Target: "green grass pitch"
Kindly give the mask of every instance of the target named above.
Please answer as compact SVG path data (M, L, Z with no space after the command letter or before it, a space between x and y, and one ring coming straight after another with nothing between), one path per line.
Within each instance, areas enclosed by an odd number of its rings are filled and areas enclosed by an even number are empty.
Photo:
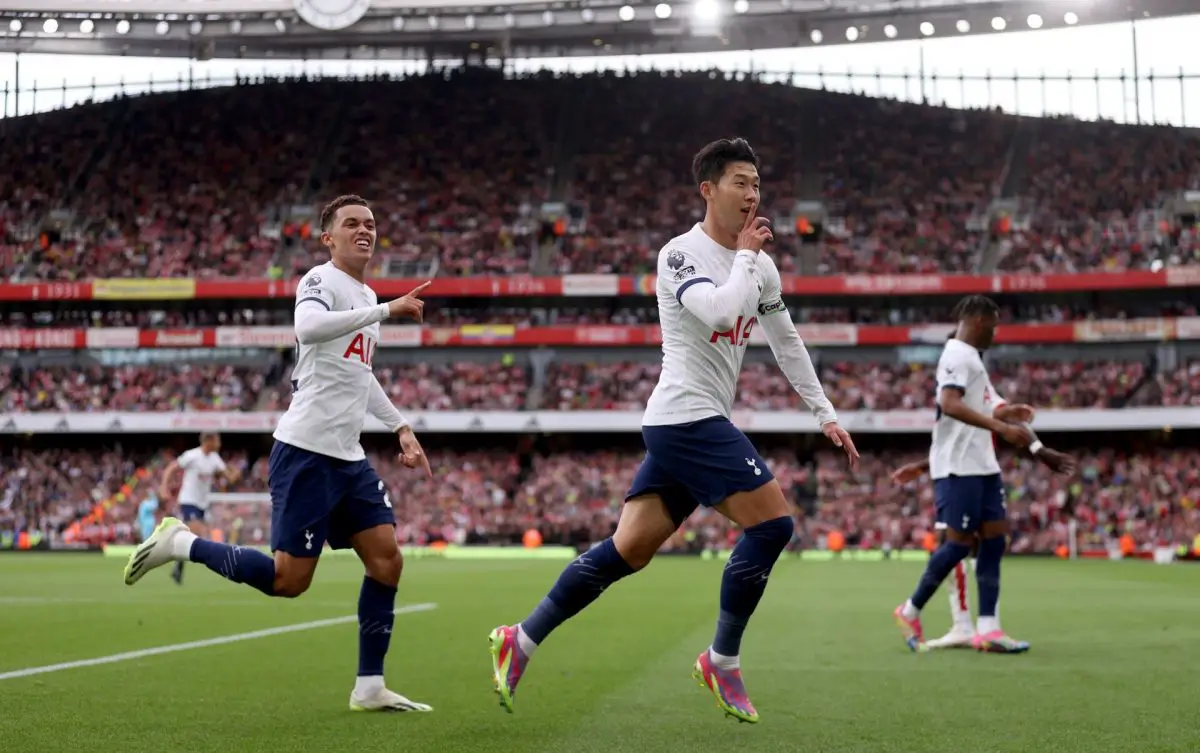
M436 707L432 714L353 714L346 707L356 665L356 629L353 622L62 671L0 679L0 749L11 751L321 751L529 752L805 751L1141 753L1199 750L1200 567L1007 559L1001 612L1007 630L1034 645L1024 656L979 655L967 650L911 655L891 620L891 609L912 589L920 563L784 562L778 566L742 649L745 678L763 721L754 727L723 718L712 698L689 677L692 662L712 637L721 562L664 557L645 572L611 588L595 606L559 630L536 655L518 693L515 716L503 713L492 694L486 636L496 624L520 619L547 590L562 563L414 560L406 568L399 604L436 603L436 610L398 615L387 670L391 688ZM180 589L162 568L131 589L120 582L123 561L80 555L0 555L0 675L34 667L353 615L362 571L352 558L323 562L311 591L297 601L271 600L190 564ZM948 624L945 592L939 592L927 611L927 631L939 636Z

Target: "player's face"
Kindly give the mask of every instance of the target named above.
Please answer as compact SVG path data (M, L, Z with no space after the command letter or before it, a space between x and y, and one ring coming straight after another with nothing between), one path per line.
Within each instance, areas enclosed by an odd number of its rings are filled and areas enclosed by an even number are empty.
M376 229L373 214L369 208L357 204L340 208L336 213L330 230L322 234L322 243L328 247L334 259L342 260L360 268L371 258L376 240Z
M723 176L714 184L706 184L711 186L705 196L711 203L721 227L735 235L739 232L745 222L746 215L760 200L759 186L760 182L758 171L753 164L745 162L733 162L726 166Z
M994 315L989 314L977 317L977 329L979 336L980 349L987 349L993 342L995 335L995 331L998 324L998 318Z
M209 453L218 452L221 446L220 439L216 437L205 438L203 445L204 449Z

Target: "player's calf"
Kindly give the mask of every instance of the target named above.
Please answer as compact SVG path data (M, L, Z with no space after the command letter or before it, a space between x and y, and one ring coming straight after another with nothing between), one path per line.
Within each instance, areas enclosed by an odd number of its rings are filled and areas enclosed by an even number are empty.
M162 520L149 538L135 549L125 568L124 579L127 585L133 585L151 570L171 562L193 561L202 563L221 576L238 583L245 583L269 595L275 595L275 563L270 557L256 550L233 546L200 539L176 518L168 517Z
M742 636L765 591L770 573L778 558L791 539L794 531L794 521L790 516L784 515L745 528L723 571L720 595L720 610L712 646L713 660L718 667L737 668Z
M395 539L394 527L388 523L367 529L351 537L351 543L365 568L358 604L359 644L359 660L354 697L368 697L384 689L384 662L389 649L395 618L394 612L399 582L403 567L403 558Z

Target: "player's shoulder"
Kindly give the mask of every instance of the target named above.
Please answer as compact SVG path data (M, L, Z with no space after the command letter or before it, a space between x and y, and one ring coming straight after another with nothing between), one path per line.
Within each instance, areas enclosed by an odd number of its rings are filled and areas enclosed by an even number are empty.
M301 278L297 286L296 295L297 303L310 300L320 303L329 309L333 309L342 274L329 261L311 269Z
M938 363L943 368L962 366L970 370L982 368L982 358L976 349L964 342L955 338L948 341L944 347Z
M331 261L318 265L312 268L302 276L297 286L297 292L299 293L307 289L319 287L328 287L334 282L333 277L330 273Z
M768 279L776 279L780 277L778 268L774 260L769 254L764 251L757 254L756 264L761 274L768 276Z
M697 225L690 230L671 239L659 251L659 266L660 270L676 275L686 272L695 273L699 267L703 267L707 259L710 244L703 243L704 238L697 236L702 234Z

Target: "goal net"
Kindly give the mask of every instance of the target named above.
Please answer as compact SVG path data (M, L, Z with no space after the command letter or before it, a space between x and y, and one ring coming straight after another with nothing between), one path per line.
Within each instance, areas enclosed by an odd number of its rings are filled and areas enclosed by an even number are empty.
M271 504L269 493L212 493L209 497L210 505L206 521L213 537L224 542L244 546L261 546L270 544Z

